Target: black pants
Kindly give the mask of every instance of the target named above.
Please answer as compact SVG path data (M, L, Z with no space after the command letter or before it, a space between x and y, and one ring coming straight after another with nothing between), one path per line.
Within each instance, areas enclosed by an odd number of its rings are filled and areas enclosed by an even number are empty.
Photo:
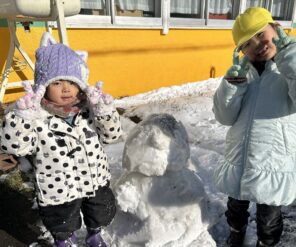
M273 246L279 242L283 229L283 223L281 211L281 206L271 206L263 204L256 204L257 210L256 214L257 228L257 232L258 240L265 244L269 246ZM228 224L233 228L237 230L241 229L248 224L248 220L249 214L248 210L250 201L237 200L233 198L229 197L228 200L227 207L228 209L225 214L227 219Z
M70 202L59 205L53 206L39 207L40 216L45 226L52 234L54 238L63 240L68 238L71 234L73 232L81 227L82 221L80 211L82 212L83 218L85 225L89 228L95 229L109 224L115 216L116 210L115 202L115 198L111 190L108 186L100 187L96 192L95 197L77 199Z

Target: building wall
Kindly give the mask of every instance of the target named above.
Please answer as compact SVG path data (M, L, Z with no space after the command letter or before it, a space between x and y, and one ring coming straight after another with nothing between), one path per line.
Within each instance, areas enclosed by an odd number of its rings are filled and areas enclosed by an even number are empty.
M90 83L92 84L101 79L104 83L103 90L117 97L121 97L144 92L166 86L175 85L222 76L231 64L234 46L232 41L231 30L197 29L171 29L167 35L161 34L161 30L117 29L68 29L68 39L71 48L75 50L86 50L89 54L88 65L90 69ZM38 48L41 35L45 31L45 27L33 27L27 34L22 27L18 27L17 32L21 45L34 62L34 52ZM12 71L9 78L10 82L33 79L33 72L22 63L23 59L17 51L14 57L19 58L14 67L16 71ZM7 28L0 27L0 70L3 71L9 46L9 32ZM12 101L23 94L21 90L9 90L5 96L4 102ZM58 32L54 29L54 36L58 39Z

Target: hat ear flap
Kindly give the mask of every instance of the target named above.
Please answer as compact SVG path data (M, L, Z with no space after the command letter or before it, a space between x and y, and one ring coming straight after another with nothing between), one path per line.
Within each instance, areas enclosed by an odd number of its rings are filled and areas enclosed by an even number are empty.
M75 51L78 56L86 63L88 58L88 53L85 51Z
M40 47L44 46L45 47L56 44L57 43L53 36L49 32L45 32L42 36L40 43Z

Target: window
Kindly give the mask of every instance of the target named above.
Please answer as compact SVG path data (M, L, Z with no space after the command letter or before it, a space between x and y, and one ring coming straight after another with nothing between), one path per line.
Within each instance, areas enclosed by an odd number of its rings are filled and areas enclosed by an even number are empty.
M171 17L175 17L196 18L204 18L205 14L206 6L207 2L200 0L186 0L182 1L178 0L171 0L170 11L171 13ZM234 0L208 0L208 6L209 14L208 18L213 19L234 19L234 10L233 5Z
M209 3L209 19L234 19L233 6L233 1L231 0L210 0Z
M115 0L116 11L116 15L119 16L127 16L148 17L160 17L160 12L156 10L157 3L156 5L155 0Z
M267 9L271 12L274 19L277 20L291 20L293 15L293 1L289 0L248 0L247 3L247 7L259 6L263 7Z
M113 23L118 26L136 27L151 28L161 28L162 25L161 20L161 0L114 0L114 18Z
M80 14L85 15L110 15L110 10L109 3L111 2L104 0L81 0L81 9Z
M159 1L151 0L114 0L114 6L115 4L114 13L117 16L140 17L160 17L160 6ZM81 0L81 9L80 14L83 15L111 15L111 0Z
M181 0L90 0L81 0L81 11L79 16L67 17L67 23L68 27L77 27L84 28L99 27L115 28L119 27L124 28L153 28L167 30L171 28L231 28L234 20L239 13L244 11L247 7L259 6L268 9L272 14L274 19L279 21L285 27L291 27L296 13L295 1L291 0Z
M190 18L203 18L202 11L203 8L201 0L193 0L189 1L187 0L182 1L176 0L171 0L170 3L170 15L171 17Z
M207 17L207 26L211 27L212 28L231 28L233 24L233 21L239 13L240 2L235 0L209 0L209 3Z

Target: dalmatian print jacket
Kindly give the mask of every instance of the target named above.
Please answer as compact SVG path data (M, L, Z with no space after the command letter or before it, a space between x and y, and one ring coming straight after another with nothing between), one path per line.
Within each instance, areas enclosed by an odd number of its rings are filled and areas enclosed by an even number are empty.
M13 154L19 156L33 155L34 159L33 167L35 176L36 188L39 203L41 206L58 205L80 198L94 196L98 187L106 185L110 179L110 172L106 154L103 149L102 143L110 143L118 139L121 134L121 127L118 113L114 109L113 114L99 117L95 116L87 108L83 108L76 117L72 126L62 119L52 115L42 109L41 112L42 118L29 121L21 118L12 111L6 115L1 132L1 148L4 152Z

